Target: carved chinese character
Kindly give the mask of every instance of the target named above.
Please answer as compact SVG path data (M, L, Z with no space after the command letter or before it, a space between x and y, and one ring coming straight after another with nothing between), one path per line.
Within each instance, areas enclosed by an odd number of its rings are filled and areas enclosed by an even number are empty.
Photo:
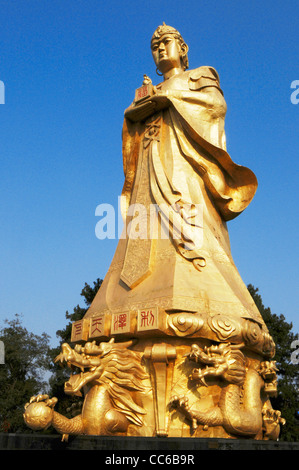
M130 316L129 312L123 312L125 313L120 313L112 315L111 330L111 334L115 334L128 333L130 332Z
M158 328L158 309L156 308L150 308L146 309L143 309L138 311L137 320L137 327L138 331L153 330Z
M89 321L85 319L84 319L73 322L72 327L71 342L77 342L86 341L88 338L88 331Z
M108 335L109 334L106 318L104 313L101 313L91 318L90 325L89 338L93 339L98 338L100 338Z

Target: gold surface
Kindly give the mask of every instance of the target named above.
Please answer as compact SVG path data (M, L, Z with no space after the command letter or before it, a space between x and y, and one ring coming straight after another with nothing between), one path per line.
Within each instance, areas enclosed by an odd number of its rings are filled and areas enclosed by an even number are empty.
M65 385L66 394L84 396L84 403L80 414L69 420L54 411L56 399L43 395L32 398L25 408L24 419L32 429L42 429L51 425L66 438L67 434L85 434L108 435L277 439L283 419L271 406L270 399L276 392L275 345L260 314L240 276L232 258L226 222L236 217L248 206L256 191L257 181L252 171L233 162L226 149L224 125L226 106L218 74L212 66L202 66L194 70L188 70L188 47L179 33L173 28L164 24L156 29L151 42L152 55L163 81L155 86L146 74L136 92L134 101L125 112L123 131L123 160L125 179L122 195L122 207L125 224L125 235L120 239L112 262L102 285L83 320L73 324L72 340L74 347L64 344L57 362L82 369L80 374L73 374Z

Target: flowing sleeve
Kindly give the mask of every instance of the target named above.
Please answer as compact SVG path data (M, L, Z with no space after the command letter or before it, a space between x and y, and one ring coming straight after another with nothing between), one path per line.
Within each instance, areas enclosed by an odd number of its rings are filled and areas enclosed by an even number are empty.
M220 87L218 73L211 67L201 67L190 72L188 81L189 89L178 93L170 94L169 99L172 105L170 110L174 127L181 150L185 157L197 172L200 173L207 189L212 196L218 209L224 220L231 220L240 214L249 204L253 198L257 188L257 178L249 168L234 163L226 149L225 140L224 122L226 111L226 104Z
M122 134L122 144L123 166L124 173L125 179L122 191L121 206L121 210L124 218L130 203L131 195L136 173L140 142L141 138L142 128L141 124L137 122L133 123L125 118L123 123Z

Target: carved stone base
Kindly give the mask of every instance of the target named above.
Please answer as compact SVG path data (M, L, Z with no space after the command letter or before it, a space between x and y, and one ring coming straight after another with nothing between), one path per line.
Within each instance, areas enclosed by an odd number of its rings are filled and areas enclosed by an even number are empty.
M114 338L105 342L87 342L72 349L67 343L62 346L62 352L55 360L81 369L80 373L71 375L69 381L65 383L65 393L72 395L81 395L83 399L82 412L70 420L53 410L57 400L44 395L33 397L25 407L24 419L30 428L37 430L43 429L51 425L67 439L69 435L83 435L200 438L219 438L234 439L243 438L259 440L277 440L283 419L278 412L272 409L269 397L276 393L276 363L264 359L256 353L247 349L244 343L217 342L199 338L161 338L157 337L115 342Z

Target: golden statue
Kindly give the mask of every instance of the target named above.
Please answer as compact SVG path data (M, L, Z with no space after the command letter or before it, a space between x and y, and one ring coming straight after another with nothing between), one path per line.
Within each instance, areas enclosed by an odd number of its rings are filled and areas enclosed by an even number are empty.
M81 368L81 374L71 376L65 387L65 392L74 395L84 394L84 403L81 414L69 420L54 411L56 399L43 395L32 398L25 408L24 419L32 429L43 429L52 424L62 435L75 434L149 436L277 439L283 419L278 411L273 410L269 398L276 394L275 346L264 322L233 262L226 222L236 217L248 206L256 191L257 181L252 171L233 162L226 150L224 125L226 104L216 70L208 65L188 71L188 47L177 30L164 24L156 29L151 40L151 48L158 74L163 75L163 81L155 86L147 75L143 75L143 83L136 91L134 101L125 112L123 131L123 160L125 179L122 195L122 211L125 223L113 260L101 287L84 318L73 324L72 341L74 349L65 343L56 361Z

